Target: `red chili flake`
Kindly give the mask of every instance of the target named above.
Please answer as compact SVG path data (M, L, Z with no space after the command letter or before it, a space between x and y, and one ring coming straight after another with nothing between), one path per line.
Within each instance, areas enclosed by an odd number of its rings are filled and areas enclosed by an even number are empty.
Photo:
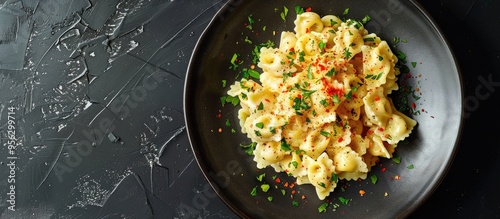
M307 12L311 12L312 10L311 6L310 8L309 6L308 9L307 7L305 11Z
M281 182L280 178L276 178L275 181L276 183L280 183Z
M379 95L378 97L377 95L374 99L375 101L379 101L380 99Z
M378 131L383 132L384 130L384 128L380 127L379 126Z
M221 118L222 116L222 114L220 112L218 115L217 113L217 118Z
M302 195L301 198L303 200L306 198L305 195Z
M409 74L408 72L406 75L406 78L410 78L411 76L410 72Z
M412 101L411 106L413 109L416 109L416 104L413 102Z
M288 182L285 182L284 186L287 187L289 186Z
M293 190L291 192L293 196L296 192L296 190Z
M266 98L265 99L266 102L270 102L270 100Z
M343 141L344 140L341 136L338 140L339 143Z
M362 196L366 193L365 191L361 189L360 191L359 189L359 193L361 197Z
M381 172L385 172L386 170L386 168L384 167L379 171Z
M400 180L401 179L399 175L397 175L393 178L395 178L395 180Z
M323 85L325 88L325 92L326 92L328 96L332 96L336 95L340 97L344 95L344 92L342 88L336 88L332 86L328 83L327 79L323 77L324 78L321 78Z

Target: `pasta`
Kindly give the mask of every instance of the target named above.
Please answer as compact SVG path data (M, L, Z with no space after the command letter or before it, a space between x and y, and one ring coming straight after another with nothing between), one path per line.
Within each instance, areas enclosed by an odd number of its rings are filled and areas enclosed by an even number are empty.
M339 179L353 180L366 179L368 173L379 158L391 158L399 142L408 137L416 125L416 121L397 110L388 95L398 89L397 76L400 72L395 65L398 61L386 41L382 40L374 33L369 33L360 22L350 19L344 21L334 15L321 16L314 12L305 12L296 16L294 32L286 31L282 32L278 48L261 48L257 66L261 69L260 80L242 79L231 86L228 95L239 98L241 107L238 112L241 129L256 145L254 152L254 160L258 168L272 167L276 172L284 172L296 178L298 184L310 184L314 186L319 199L324 200L335 188Z

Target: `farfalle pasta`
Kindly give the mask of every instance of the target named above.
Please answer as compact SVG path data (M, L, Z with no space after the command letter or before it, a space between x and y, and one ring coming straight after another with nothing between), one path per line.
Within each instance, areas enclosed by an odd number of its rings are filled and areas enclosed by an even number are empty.
M336 187L339 179L353 180L366 179L368 173L380 157L391 158L399 142L407 138L415 126L417 121L397 111L388 95L398 89L397 76L400 72L396 65L398 61L387 43L376 35L367 31L360 22L351 19L343 20L333 15L321 16L314 12L307 12L297 15L294 31L282 31L279 46L275 48L262 47L257 66L261 69L260 80L242 79L231 86L228 95L239 98L241 108L238 113L241 129L256 145L254 152L254 160L258 168L272 167L276 172L284 172L296 178L298 184L310 184L314 186L319 199L324 200Z

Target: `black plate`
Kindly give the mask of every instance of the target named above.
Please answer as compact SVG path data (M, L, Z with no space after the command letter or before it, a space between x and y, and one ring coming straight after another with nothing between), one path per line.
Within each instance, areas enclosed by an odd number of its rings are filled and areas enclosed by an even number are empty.
M451 163L459 140L462 125L463 101L462 83L457 65L449 46L440 31L423 9L414 1L353 0L345 1L318 0L314 1L284 0L268 1L231 1L217 14L199 40L190 61L185 85L184 98L185 117L188 135L198 163L209 182L223 201L242 218L328 218L345 216L351 218L389 218L409 216L437 187ZM409 144L399 145L395 154L402 158L400 164L385 158L372 170L367 180L343 182L328 198L330 203L326 212L318 213L318 207L326 201L319 201L311 185L286 187L284 182L294 182L283 173L276 174L272 169L258 170L251 156L245 154L239 145L250 142L246 135L241 134L237 116L238 107L227 104L222 108L220 97L226 95L228 87L222 88L222 81L226 80L228 86L234 82L237 73L229 68L232 55L239 52L246 66L251 62L253 45L271 40L278 44L281 31L292 30L295 17L295 5L311 9L321 15L332 14L343 17L361 20L367 14L373 19L365 26L369 32L373 32L407 55L407 63L412 77L406 80L411 87L418 90L415 94L420 98L414 101L416 113L411 116L418 121L418 125L411 135ZM249 194L253 188L264 183L271 184L269 193L260 192L254 197ZM285 22L281 17L285 7L289 9ZM262 173L267 173L262 182L255 178ZM374 185L370 179L373 174L379 178ZM248 27L250 16L253 20L252 29ZM341 202L340 197L350 200L347 204ZM349 8L349 14L343 15L345 8ZM362 197L359 193L360 189L366 192ZM247 37L253 44L244 41ZM272 201L267 200L269 196L273 197ZM279 183L274 177L280 178Z

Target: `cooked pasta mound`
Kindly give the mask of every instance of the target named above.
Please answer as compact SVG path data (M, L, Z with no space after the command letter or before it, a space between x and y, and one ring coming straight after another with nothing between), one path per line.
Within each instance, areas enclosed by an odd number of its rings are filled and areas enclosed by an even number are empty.
M306 12L296 16L294 31L282 32L278 48L265 47L260 50L258 66L262 71L259 82L249 79L242 79L231 86L228 95L239 98L241 108L238 113L241 129L256 145L253 155L258 168L272 167L276 172L284 172L296 178L298 184L312 184L320 200L325 199L336 187L339 179L353 180L366 179L367 174L380 158L391 158L399 142L408 137L417 122L397 110L388 95L398 89L397 76L400 72L395 65L398 60L389 47L388 43L373 33L369 33L360 22L351 19L343 20L334 15L321 16L314 12Z

